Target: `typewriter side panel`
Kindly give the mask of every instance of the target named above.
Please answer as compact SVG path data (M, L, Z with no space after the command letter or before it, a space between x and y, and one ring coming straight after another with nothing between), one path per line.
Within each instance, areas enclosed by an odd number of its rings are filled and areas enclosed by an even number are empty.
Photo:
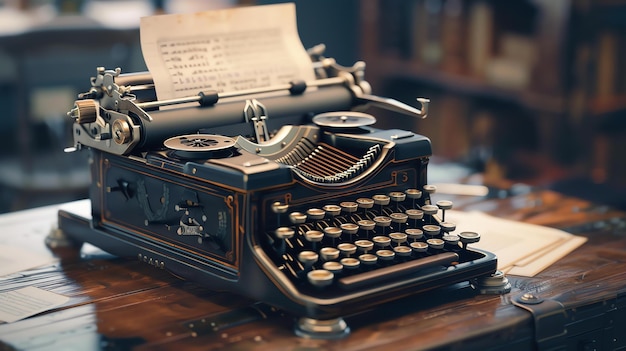
M244 217L247 198L245 193L212 185L186 176L146 165L143 161L94 151L93 169L96 181L92 186L93 226L107 235L116 237L124 248L115 245L109 249L113 253L126 256L137 256L141 259L153 260L155 265L178 272L177 266L205 270L211 275L228 280L238 281L242 246L241 239L243 228L238 222Z

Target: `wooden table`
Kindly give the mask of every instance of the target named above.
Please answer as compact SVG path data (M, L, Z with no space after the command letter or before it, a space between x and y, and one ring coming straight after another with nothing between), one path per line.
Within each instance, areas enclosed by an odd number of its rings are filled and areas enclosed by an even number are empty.
M626 214L546 191L541 191L502 199L460 198L455 203L468 210L481 210L507 218L562 228L589 238L587 243L533 278L508 276L513 286L511 293L503 295L478 295L464 283L396 301L345 319L351 328L351 335L341 340L316 340L297 337L292 330L294 318L264 305L225 293L211 291L134 260L116 258L96 249L83 248L81 256L71 250L57 250L60 263L0 279L0 292L27 286L34 286L71 297L69 302L57 309L13 323L0 324L0 349L41 350L284 350L398 350L431 349L468 350L521 350L544 349L589 350L626 349ZM56 206L0 215L0 244L28 247L31 251L48 252L43 240L56 221ZM521 296L528 293L545 300L535 305L519 303Z

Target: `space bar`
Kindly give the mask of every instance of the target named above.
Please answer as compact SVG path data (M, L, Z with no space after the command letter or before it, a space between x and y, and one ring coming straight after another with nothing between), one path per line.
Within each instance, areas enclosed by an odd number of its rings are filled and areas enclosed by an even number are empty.
M447 252L426 257L389 266L358 274L341 278L337 281L340 287L347 290L354 289L396 278L399 276L412 273L422 269L442 265L450 265L451 263L460 260L457 253Z

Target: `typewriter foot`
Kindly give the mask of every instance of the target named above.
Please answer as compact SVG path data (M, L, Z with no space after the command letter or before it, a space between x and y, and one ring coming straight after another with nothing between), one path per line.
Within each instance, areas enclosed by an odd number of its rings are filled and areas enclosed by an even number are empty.
M511 290L511 285L509 281L504 274L504 273L498 270L494 274L485 277L477 278L475 284L475 288L478 289L481 294L488 295L499 295L509 293Z
M56 249L69 248L80 248L83 242L79 242L73 239L69 236L64 233L62 229L54 227L50 230L49 234L45 237L45 243L48 248L52 250Z
M342 318L338 318L326 320L321 320L303 317L298 320L298 322L295 328L295 334L301 337L316 339L339 339L349 335L350 329Z

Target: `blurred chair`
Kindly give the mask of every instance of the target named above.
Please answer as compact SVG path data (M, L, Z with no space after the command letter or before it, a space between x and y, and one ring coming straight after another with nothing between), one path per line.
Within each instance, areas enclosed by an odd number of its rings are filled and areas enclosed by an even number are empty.
M74 15L62 15L47 23L34 27L22 33L0 39L4 50L13 61L17 75L10 92L14 106L4 107L0 114L3 120L14 119L13 123L7 122L2 124L16 126L16 130L2 133L6 146L0 152L0 185L5 203L4 211L20 209L86 197L90 178L88 171L86 152L64 153L63 149L72 145L72 121L66 114L71 108L78 93L89 91L91 77L95 76L97 66L109 68L121 67L124 72L146 70L141 54L138 28L122 29L108 27L85 17Z

